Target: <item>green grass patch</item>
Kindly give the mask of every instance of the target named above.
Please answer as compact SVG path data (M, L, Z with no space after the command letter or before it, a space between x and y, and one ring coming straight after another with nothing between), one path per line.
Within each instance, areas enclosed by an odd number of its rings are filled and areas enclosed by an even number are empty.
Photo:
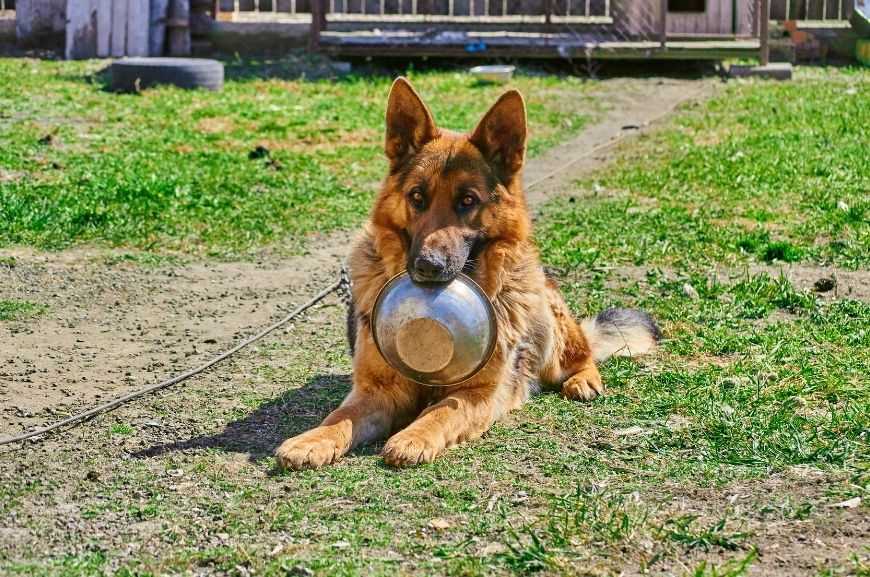
M47 310L47 306L45 305L25 300L12 300L0 299L0 321L23 320L33 318L39 316Z
M539 236L552 264L569 267L616 263L706 266L747 262L813 262L855 268L870 266L870 165L867 161L866 127L870 124L870 110L863 104L870 96L870 74L865 70L827 70L824 76L800 72L794 82L771 85L763 82L733 83L710 101L678 116L669 127L643 139L641 146L628 147L616 168L609 168L580 185L576 198L556 200L547 207Z
M55 250L77 243L95 243L154 251L166 249L191 253L238 253L264 245L296 247L308 236L357 225L369 209L372 196L387 167L382 153L383 117L391 76L351 76L336 80L262 78L241 74L232 75L221 93L160 88L137 94L110 94L97 72L103 63L50 62L25 59L0 59L0 139L5 144L0 151L0 245L28 245ZM511 84L527 95L532 156L582 128L596 108L583 82L574 78L519 74ZM469 130L505 87L477 85L464 72L408 70L409 76L431 107L441 126Z

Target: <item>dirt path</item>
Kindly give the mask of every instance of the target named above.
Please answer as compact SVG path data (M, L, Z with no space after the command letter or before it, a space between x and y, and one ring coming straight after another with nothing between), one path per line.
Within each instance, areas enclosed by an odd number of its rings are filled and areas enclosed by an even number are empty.
M284 260L266 255L258 262L208 262L177 266L150 267L128 262L109 264L113 252L100 249L79 249L55 253L0 249L0 256L15 257L14 267L0 267L0 299L25 299L49 305L48 313L35 321L3 322L0 333L0 435L12 434L52 421L76 409L158 381L202 361L289 310L332 278L344 257L351 233L341 232L311 244L308 255ZM597 92L610 108L603 117L573 139L528 162L526 182L535 183L528 196L533 207L560 191L582 173L606 163L611 156L604 151L586 156L566 169L552 174L582 154L636 133L689 97L702 98L716 89L716 80L616 79L601 82Z

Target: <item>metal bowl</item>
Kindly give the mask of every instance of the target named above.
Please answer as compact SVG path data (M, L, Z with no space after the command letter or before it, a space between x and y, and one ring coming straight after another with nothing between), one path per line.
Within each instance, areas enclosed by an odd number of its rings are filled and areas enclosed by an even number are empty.
M480 66L476 66L470 69L469 73L480 81L502 84L507 82L511 79L516 67L511 65L484 65Z
M385 360L405 377L422 384L441 386L456 384L471 378L488 362L495 348L497 327L493 307L483 290L468 276L460 274L452 282L441 284L416 284L407 273L403 272L387 282L378 295L372 312L372 330L375 344Z

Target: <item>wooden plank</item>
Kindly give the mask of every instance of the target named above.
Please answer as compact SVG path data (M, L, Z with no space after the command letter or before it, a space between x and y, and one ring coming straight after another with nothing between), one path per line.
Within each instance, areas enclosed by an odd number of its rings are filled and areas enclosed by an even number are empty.
M769 63L769 33L768 29L769 23L769 0L759 0L759 14L760 18L759 37L760 42L759 55L759 59L761 66L767 66Z
M668 16L668 0L660 0L659 7L659 21L658 25L659 41L662 48L665 48L668 26L667 22Z
M97 0L97 56L101 58L107 58L111 53L112 8L112 0Z
M476 58L488 59L495 57L518 58L546 58L585 57L588 50L593 59L701 59L718 60L735 57L746 57L758 53L759 45L758 40L694 41L669 41L663 49L658 42L645 41L637 42L601 42L590 46L576 40L571 45L571 35L555 35L502 33L476 34L467 40L481 39L487 42L488 50L478 53L467 53L462 42L435 42L419 34L381 35L370 34L325 32L321 37L321 50L329 54L344 56L434 56Z
M161 56L165 54L167 24L169 5L169 0L150 0L150 21L151 23L149 33L149 56ZM219 6L219 2L215 2L215 6Z
M67 0L67 23L65 55L67 59L77 59L92 58L97 55L97 23L96 0Z
M173 56L189 56L191 52L191 43L189 21L190 23L190 11L189 0L171 0L169 17L170 21L168 36L168 40L169 54Z
M113 0L112 7L112 19L111 17L112 32L110 46L110 54L114 57L123 57L126 53L127 23L128 0ZM77 0L69 0L74 3Z
M135 56L139 57L148 55L150 17L150 11L149 0L128 0L127 27L127 45L126 54L129 56Z
M323 8L323 6L320 0L313 0L311 7L311 23L309 35L309 50L315 52L319 50L320 37L323 27L323 20L321 12Z

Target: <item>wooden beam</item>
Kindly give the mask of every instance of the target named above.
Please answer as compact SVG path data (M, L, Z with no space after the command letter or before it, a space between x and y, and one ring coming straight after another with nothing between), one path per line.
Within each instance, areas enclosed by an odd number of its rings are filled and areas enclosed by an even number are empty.
M666 47L667 37L667 22L668 0L660 0L659 29L659 43L662 48Z
M476 53L467 53L464 42L444 43L425 41L418 35L408 34L388 41L373 34L328 32L321 35L320 49L325 53L340 56L462 57L467 58L545 58L562 59L566 57L583 58L588 54L594 59L648 60L719 60L757 55L760 43L756 40L668 41L664 49L657 41L600 42L590 47L581 42L573 44L548 35L504 33L481 34L465 40L470 41L479 38L487 44L487 50Z
M173 56L189 56L191 52L190 21L190 7L189 0L171 0L170 7L168 30L168 36L169 54Z
M758 0L760 19L759 31L760 51L759 58L761 66L767 66L769 63L769 21L770 11L769 0Z
M110 55L113 57L123 57L126 53L127 25L127 7L128 0L113 0L112 5L112 17L111 19L112 31L110 47ZM75 2L78 0L69 0Z
M101 58L107 58L111 53L112 10L112 0L97 0L97 56Z
M167 25L169 5L169 0L150 0L150 22L151 22L149 34L149 55L157 57L164 55L166 44Z
M309 37L309 50L315 52L319 50L321 33L324 27L324 23L323 6L320 0L311 0L311 23ZM364 4L366 0L362 0Z
M96 0L67 0L67 21L65 55L66 59L81 59L92 58L97 55L97 25Z
M149 52L150 0L128 0L127 29L127 55L140 57L147 56Z

